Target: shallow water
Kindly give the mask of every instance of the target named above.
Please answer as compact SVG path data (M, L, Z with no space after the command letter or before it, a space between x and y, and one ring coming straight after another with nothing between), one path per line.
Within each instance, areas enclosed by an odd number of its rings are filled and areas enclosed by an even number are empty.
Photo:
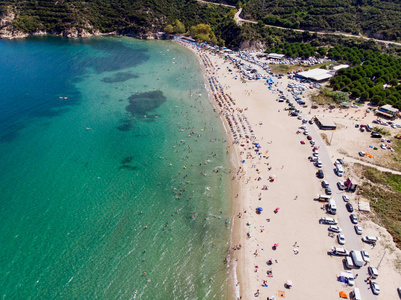
M230 225L226 221L229 217L229 169L222 127L208 100L196 58L188 50L168 41L141 41L125 38L93 38L85 40L73 40L46 37L15 41L0 41L0 182L1 200L0 219L1 267L0 290L3 299L59 298L64 299L79 298L132 299L137 291L137 299L223 299L227 297L228 274L224 261L229 245Z

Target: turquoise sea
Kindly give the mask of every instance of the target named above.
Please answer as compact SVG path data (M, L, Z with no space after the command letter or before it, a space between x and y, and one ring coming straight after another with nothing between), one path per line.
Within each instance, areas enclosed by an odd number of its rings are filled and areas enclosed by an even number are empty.
M0 299L134 299L152 299L224 299L228 297L228 271L224 260L228 253L230 233L229 167L223 128L208 100L198 62L190 51L170 41L140 41L128 38L107 37L71 40L52 37L41 37L12 41L0 40Z

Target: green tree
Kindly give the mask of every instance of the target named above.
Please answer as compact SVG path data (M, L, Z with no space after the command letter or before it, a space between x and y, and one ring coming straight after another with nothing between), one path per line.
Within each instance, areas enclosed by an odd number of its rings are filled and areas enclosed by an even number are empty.
M369 93L366 91L365 91L361 93L360 98L361 101L368 101L369 99Z
M168 24L170 25L168 25L164 28L164 32L168 34L170 34L174 33L174 29L172 25Z
M178 20L177 19L174 23L174 32L177 33L181 33L179 34L185 33L185 25L181 22Z

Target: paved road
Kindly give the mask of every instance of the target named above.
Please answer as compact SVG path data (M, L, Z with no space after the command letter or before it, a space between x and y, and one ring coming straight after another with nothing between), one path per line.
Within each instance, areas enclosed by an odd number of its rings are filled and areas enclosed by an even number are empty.
M325 178L329 183L333 193L333 199L335 199L337 206L337 214L335 217L338 221L346 240L344 247L348 250L359 250L366 249L369 253L370 246L362 242L361 237L365 234L359 235L355 234L354 226L351 222L349 217L350 213L346 210L345 203L342 199L342 195L347 194L352 199L354 195L340 191L337 186L337 181L344 181L346 174L342 177L338 177L334 172L334 165L333 163L335 158L332 159L329 154L326 146L319 133L319 129L314 125L308 125L308 130L310 134L316 142L316 144L320 146L319 151L319 157L322 162ZM352 269L354 275L358 274L355 286L359 288L361 293L362 299L376 299L376 296L373 295L368 284L364 282L368 275L367 266L364 266L359 269ZM333 246L340 246L336 244L336 240L333 240ZM341 257L338 263L342 263Z
M348 162L357 163L367 166L375 168L379 170L379 171L392 173L393 174L401 175L401 172L390 169L383 167L375 165L371 163L356 159L351 157L345 156L344 159L344 161Z
M367 234L358 235L355 233L354 226L351 222L349 217L350 213L346 209L342 196L346 194L352 199L354 198L354 194L346 193L338 189L337 184L338 181L343 181L347 178L346 174L342 177L337 176L334 171L335 167L334 166L335 157L330 157L327 147L320 135L320 131L315 124L312 125L308 123L306 125L309 133L315 141L315 145L319 147L319 158L323 165L322 169L324 173L324 180L327 180L332 190L332 198L336 201L337 209L337 213L335 216L327 215L338 220L338 225L341 229L346 239L346 242L344 246L339 245L336 238L333 238L333 246L342 247L348 250L360 250L365 249L369 252L371 246L362 242L361 237ZM355 287L359 287L362 299L367 300L377 300L376 296L371 291L369 284L365 282L368 276L367 264L358 269L352 269L354 276L358 273L358 277L355 280ZM284 86L279 87L285 90L284 94L294 103L295 107L301 111L305 110L303 109L288 92ZM334 257L338 259L338 263L344 266L344 271L348 271L342 263L343 257ZM310 116L305 112L300 114L306 119L310 119ZM323 180L317 178L314 180ZM312 147L311 149L311 156L312 154ZM323 190L319 192L322 194Z
M308 30L300 29L287 28L278 26L270 25L266 25L264 26L271 27L286 30L290 30L298 32L302 32L307 31L313 34L315 33L319 35L334 35L355 38L360 38L366 40L372 40L376 42L387 44L392 44L396 45L401 46L401 43L392 41L389 41L371 38L361 35L362 34L358 35L349 34L341 32L332 32L312 31ZM239 25L244 22L256 24L258 22L254 21L240 18L240 15L242 11L242 8L240 8L234 17L235 22ZM221 4L219 3L215 3L206 1L198 0L198 2L212 4L217 5L221 5L233 8L235 8L234 6Z

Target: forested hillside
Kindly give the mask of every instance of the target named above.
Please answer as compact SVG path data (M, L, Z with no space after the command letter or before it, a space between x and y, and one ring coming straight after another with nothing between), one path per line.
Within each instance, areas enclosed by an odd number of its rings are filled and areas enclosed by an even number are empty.
M162 31L163 27L177 19L189 26L205 23L214 26L220 25L232 20L232 15L228 16L230 9L226 7L213 5L201 5L195 0L96 0L88 1L66 0L35 0L5 0L0 2L0 18L8 17L12 27L23 32L31 33L37 31L45 31L53 33L60 33L73 27L80 30L107 32L118 31L122 33L135 32L153 32Z
M299 28L311 30L322 30L346 32L356 34L362 33L372 37L390 40L401 40L401 2L397 0L380 1L376 0L316 0L301 1L285 0L243 0L239 1L243 7L243 18L247 19L260 20L267 24L282 26L290 28ZM262 10L263 1L264 5Z

